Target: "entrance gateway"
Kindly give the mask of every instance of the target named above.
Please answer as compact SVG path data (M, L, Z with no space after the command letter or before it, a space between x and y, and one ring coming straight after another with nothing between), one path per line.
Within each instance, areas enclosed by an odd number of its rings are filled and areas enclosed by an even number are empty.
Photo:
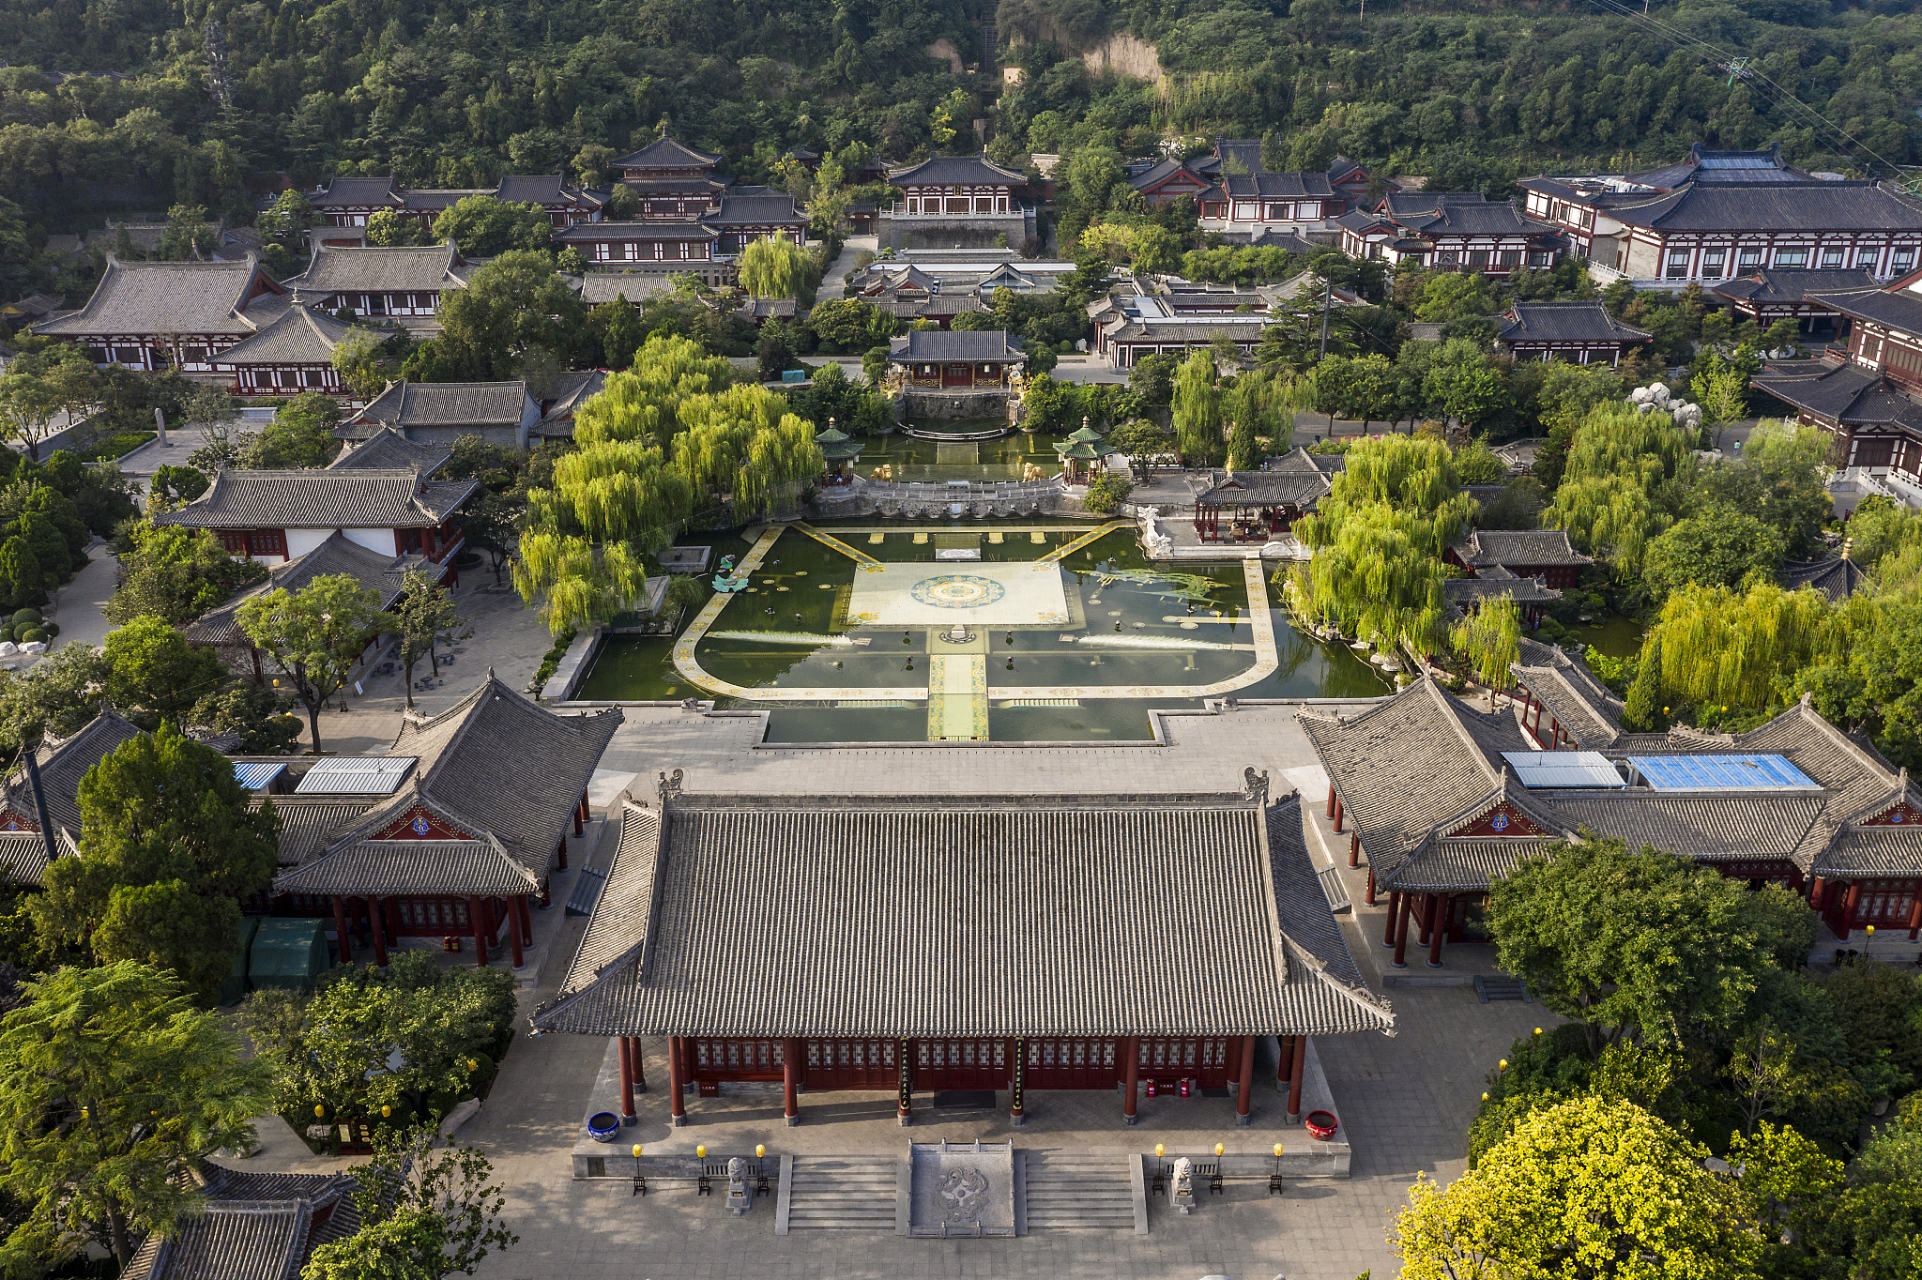
M1393 1030L1393 1013L1361 980L1303 845L1297 796L1270 802L1266 775L1247 769L1244 793L1027 797L774 796L688 793L679 770L662 777L652 804L625 801L620 845L561 994L533 1014L534 1032L603 1035L621 1041L620 1111L633 1116L641 1036L667 1038L671 1122L686 1123L689 1094L714 1096L729 1082L781 1082L787 1123L800 1122L800 1093L852 1089L894 1091L900 1123L910 1123L916 1091L993 1090L1006 1095L1012 1124L1023 1122L1034 1090L1118 1090L1122 1122L1133 1123L1141 1085L1234 1090L1238 1124L1251 1119L1257 1037L1280 1037L1289 1113L1298 1115L1308 1036Z

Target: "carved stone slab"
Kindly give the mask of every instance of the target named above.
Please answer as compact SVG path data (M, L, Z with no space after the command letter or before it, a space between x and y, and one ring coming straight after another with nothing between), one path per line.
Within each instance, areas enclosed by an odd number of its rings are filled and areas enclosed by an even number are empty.
M912 1143L910 1235L926 1237L1015 1236L1013 1151L1010 1143L943 1143Z

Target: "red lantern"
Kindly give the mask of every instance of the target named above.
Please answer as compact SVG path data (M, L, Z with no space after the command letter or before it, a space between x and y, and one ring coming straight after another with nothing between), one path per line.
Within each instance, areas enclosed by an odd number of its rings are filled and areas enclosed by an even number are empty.
M1187 1078L1183 1078L1178 1083L1179 1093L1179 1097L1186 1098L1190 1096L1190 1082Z
M1146 1083L1146 1093L1149 1098L1153 1098L1157 1096L1157 1084L1155 1080L1150 1079Z

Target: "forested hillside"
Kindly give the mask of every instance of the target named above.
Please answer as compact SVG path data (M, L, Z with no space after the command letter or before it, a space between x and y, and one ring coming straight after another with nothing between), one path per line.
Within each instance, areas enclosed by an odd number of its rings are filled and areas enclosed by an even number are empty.
M1872 173L1921 160L1922 19L1908 2L1846 6L1826 0L1691 0L1653 8L1653 18L1752 60L1747 79L1652 27L1592 3L1370 2L1364 19L1349 0L1004 0L992 12L984 0L640 0L532 0L512 7L457 0L177 0L0 0L0 198L18 206L11 258L26 227L57 231L98 223L113 209L161 209L180 202L244 218L255 192L349 168L435 185L488 185L503 171L546 172L593 165L595 146L624 150L669 128L685 141L725 153L736 174L760 178L789 146L838 151L856 143L894 159L981 146L971 122L982 119L990 152L1005 162L1097 144L1140 156L1171 135L1274 135L1279 159L1311 168L1339 149L1381 173L1428 172L1446 186L1491 185L1538 167L1656 162L1698 140L1741 147L1780 137L1795 164ZM1164 80L1090 75L1078 55L1114 33L1152 44ZM946 48L973 64L982 19L998 23L1001 62L1027 72L1013 88L997 72L954 75ZM1791 93L1828 116L1853 142L1772 100Z

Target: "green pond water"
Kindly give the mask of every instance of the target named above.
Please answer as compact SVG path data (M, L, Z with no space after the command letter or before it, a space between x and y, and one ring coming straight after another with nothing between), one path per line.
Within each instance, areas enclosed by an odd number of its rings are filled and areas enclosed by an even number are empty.
M1134 532L1122 529L1064 557L1061 568L1072 622L1028 629L972 625L986 637L989 738L1003 741L1138 740L1150 737L1149 708L1200 707L1201 698L1050 698L1046 705L1018 705L1022 686L1203 685L1230 678L1254 665L1253 637L1241 564L1169 566L1183 576L1173 579L1144 559ZM947 651L927 627L850 626L847 620L856 562L794 529L781 535L747 589L731 599L695 650L700 666L718 678L754 690L927 687L930 655ZM943 541L978 545L981 563L1032 561L1091 531L1087 522L1033 520L1001 523L1002 543L989 542L994 522L894 525L874 519L817 523L816 527L884 563L933 563ZM1294 631L1281 613L1273 613L1279 670L1232 693L1241 698L1378 696L1389 687L1345 647L1327 647ZM719 706L770 710L769 741L916 741L928 734L925 704L839 706L722 699ZM672 665L672 639L618 636L606 641L575 696L591 700L646 700L712 696L686 681ZM903 464L935 468L940 463L910 460L934 444L891 436L898 479ZM737 537L690 537L687 542L714 546L716 556L744 554L749 544ZM1138 581L1114 573L1152 569L1160 576ZM1025 448L1024 436L991 444ZM980 478L980 464L953 478ZM887 530L881 543L871 542L868 530ZM971 562L955 561L952 568L964 574Z

